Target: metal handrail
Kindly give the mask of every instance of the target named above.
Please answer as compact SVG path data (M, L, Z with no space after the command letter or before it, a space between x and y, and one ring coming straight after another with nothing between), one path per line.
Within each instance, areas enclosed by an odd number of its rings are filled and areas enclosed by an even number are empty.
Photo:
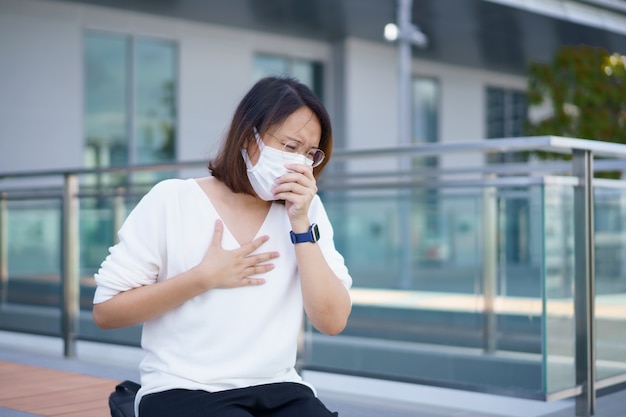
M567 154L576 149L593 152L595 156L610 157L626 157L626 145L600 141L553 136L534 136L530 137L502 138L474 141L463 141L426 143L394 147L353 150L342 149L333 152L333 158L359 158L377 156L409 155L414 156L433 156L450 153L474 152L489 153L496 153L520 151L547 151Z
M599 141L551 136L525 137L493 139L477 141L467 141L412 144L414 145L359 149L337 149L333 151L331 165L347 160L357 159L414 156L438 156L455 153L494 153L532 151L546 151L565 154L571 153L575 150L590 151L595 156L612 158L612 161L604 160L596 161L596 170L608 170L626 168L626 159L621 160L616 157L626 157L626 145ZM194 160L162 164L147 164L100 168L75 168L32 171L14 171L0 172L0 186L3 180L43 177L61 177L67 174L85 175L90 174L130 173L134 172L176 170L205 167L208 160ZM514 164L516 173L544 171L557 171L573 167L570 162L537 162L523 164ZM448 169L424 170L423 174L444 175L451 173L488 172L502 169L498 163L487 167L461 167L457 169ZM528 168L525 172L524 167Z

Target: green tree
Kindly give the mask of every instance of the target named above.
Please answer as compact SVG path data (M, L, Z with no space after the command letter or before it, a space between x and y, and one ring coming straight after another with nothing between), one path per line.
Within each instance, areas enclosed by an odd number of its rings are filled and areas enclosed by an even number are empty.
M540 109L543 114L536 120L529 120L527 126L527 135L553 135L621 143L626 143L626 57L616 53L611 55L604 49L583 45L579 46L564 46L559 49L550 63L532 62L529 67L527 95L530 113L535 109ZM541 158L556 158L556 154L538 153Z

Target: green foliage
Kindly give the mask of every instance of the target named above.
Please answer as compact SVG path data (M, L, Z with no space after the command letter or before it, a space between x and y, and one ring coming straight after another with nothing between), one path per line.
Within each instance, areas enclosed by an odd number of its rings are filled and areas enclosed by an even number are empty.
M550 108L547 116L533 122L529 120L527 127L527 135L553 135L621 143L626 143L626 56L611 54L600 48L582 46L564 46L557 51L551 63L532 62L529 67L527 98L530 111L533 107ZM538 156L552 159L555 155L543 153Z

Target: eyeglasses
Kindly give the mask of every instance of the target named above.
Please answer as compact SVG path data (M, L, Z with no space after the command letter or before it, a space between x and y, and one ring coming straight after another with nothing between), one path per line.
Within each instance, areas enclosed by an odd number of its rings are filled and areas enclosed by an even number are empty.
M297 141L288 141L286 142L273 135L268 132L268 135L271 136L279 142L282 146L282 151L285 157L289 159L294 159L296 155L303 155L312 161L312 168L319 166L323 161L325 157L325 153L321 149L317 148L307 148L301 143Z

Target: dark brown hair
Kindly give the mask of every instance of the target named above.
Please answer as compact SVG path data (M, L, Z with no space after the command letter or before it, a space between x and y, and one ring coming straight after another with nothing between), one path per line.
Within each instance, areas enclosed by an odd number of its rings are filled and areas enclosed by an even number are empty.
M309 87L293 78L285 77L267 77L258 81L241 100L235 112L229 128L222 142L220 149L214 159L210 161L208 167L214 177L221 181L234 192L256 195L249 182L246 172L246 166L241 154L242 147L255 139L253 130L256 126L261 136L272 127L282 124L289 116L302 107L308 107L317 118L321 127L321 135L319 146L326 156L322 163L313 170L314 176L318 178L331 157L333 144L332 131L329 115L320 100Z

